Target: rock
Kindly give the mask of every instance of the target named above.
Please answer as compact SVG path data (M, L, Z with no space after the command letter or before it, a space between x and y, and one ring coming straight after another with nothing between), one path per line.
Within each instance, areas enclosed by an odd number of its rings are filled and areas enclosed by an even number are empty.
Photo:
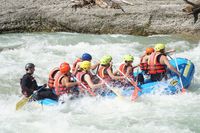
M73 10L70 5L70 0L13 0L0 0L1 3L0 8L0 33L15 32L24 32L47 31L57 31L76 32L83 33L106 34L120 34L141 35L164 34L176 34L193 35L200 36L200 19L194 24L193 20L193 16L185 14L182 10L185 4L186 3L182 0L126 0L134 5L129 5L125 4L121 6L124 9L125 13L120 10L122 9L101 8L97 6L93 6L89 9L85 7L81 8L77 8L77 12Z

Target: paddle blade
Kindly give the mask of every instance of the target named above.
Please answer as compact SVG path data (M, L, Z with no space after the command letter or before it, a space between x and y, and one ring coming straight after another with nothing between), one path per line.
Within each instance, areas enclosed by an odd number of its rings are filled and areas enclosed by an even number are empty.
M187 90L183 87L182 89L182 93L185 93L186 91Z
M132 81L130 82L134 87L135 89L134 90L131 97L131 101L135 101L136 100L138 96L138 92L142 90L138 87L136 82Z
M135 86L135 88L133 92L131 97L131 101L135 101L137 99L138 95L138 90Z
M30 99L25 97L21 99L16 105L16 110L18 110L22 108L29 100Z
M123 97L121 93L118 88L110 88L110 90L111 90L119 97L117 98L123 99Z

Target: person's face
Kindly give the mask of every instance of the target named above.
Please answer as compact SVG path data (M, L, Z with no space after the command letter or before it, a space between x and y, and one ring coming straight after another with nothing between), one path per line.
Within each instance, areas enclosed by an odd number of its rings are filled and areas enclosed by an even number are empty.
M165 53L165 49L164 49L160 51L163 53Z
M125 61L125 63L130 64L134 63L132 62L134 61Z
M29 68L27 72L28 73L33 74L35 70L35 67L31 67L33 68Z

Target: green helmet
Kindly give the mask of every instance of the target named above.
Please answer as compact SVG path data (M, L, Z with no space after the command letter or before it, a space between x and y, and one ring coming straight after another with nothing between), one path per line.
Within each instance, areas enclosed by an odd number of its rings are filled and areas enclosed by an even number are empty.
M154 51L158 51L157 52L161 50L165 49L165 44L159 43L157 44L156 44L154 49L156 50Z
M134 59L134 57L133 56L129 54L130 55L124 55L123 59L125 60L123 61L133 61Z
M105 55L107 56L103 56L100 61L101 66L102 65L106 65L110 63L112 59L113 58L109 55Z

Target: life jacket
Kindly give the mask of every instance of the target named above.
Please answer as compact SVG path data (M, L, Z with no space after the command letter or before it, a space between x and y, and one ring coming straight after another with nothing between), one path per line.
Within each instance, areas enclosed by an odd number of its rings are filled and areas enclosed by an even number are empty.
M59 70L59 68L58 67L54 68L54 69L50 71L48 82L48 87L51 89L55 88L54 87L54 83L55 79L54 78L56 74Z
M77 58L75 62L73 64L72 68L72 72L74 72L76 67L77 63L82 61L81 58Z
M166 65L160 63L157 59L158 56L162 54L158 54L157 56L156 52L155 52L151 54L150 57L148 61L148 66L149 64L148 69L148 73L151 74L159 74L167 72L166 71Z
M98 76L107 81L111 81L111 78L107 72L107 69L110 67L100 66L98 70L98 74L97 72ZM112 72L112 69L111 70Z
M142 61L145 56L144 54L141 58L140 62L140 66L139 64L141 70L143 71L147 71L148 69L148 63L147 62L143 63L142 62Z
M119 68L119 69L123 74L121 74L120 72L120 76L124 76L122 75L125 74L126 74L128 66L129 67L130 66L131 68L134 68L132 66L133 65L124 65L126 64L124 63L120 65ZM133 71L133 69L132 69L132 73ZM132 76L131 74L130 76Z
M58 72L57 74L56 72L54 84L55 89L54 87L56 94L57 95L59 96L66 93L70 93L70 89L72 88L67 88L64 86L63 86L61 82L62 78L63 78L67 75L65 75L60 72ZM71 80L71 77L69 77L69 82L73 82Z
M76 77L78 80L79 81L83 84L83 85L80 84L78 87L80 90L80 92L84 93L85 88L83 86L84 84L85 87L89 88L90 88L88 84L84 79L85 78L83 78L86 73L87 75L87 73L82 71L78 71L76 75Z

